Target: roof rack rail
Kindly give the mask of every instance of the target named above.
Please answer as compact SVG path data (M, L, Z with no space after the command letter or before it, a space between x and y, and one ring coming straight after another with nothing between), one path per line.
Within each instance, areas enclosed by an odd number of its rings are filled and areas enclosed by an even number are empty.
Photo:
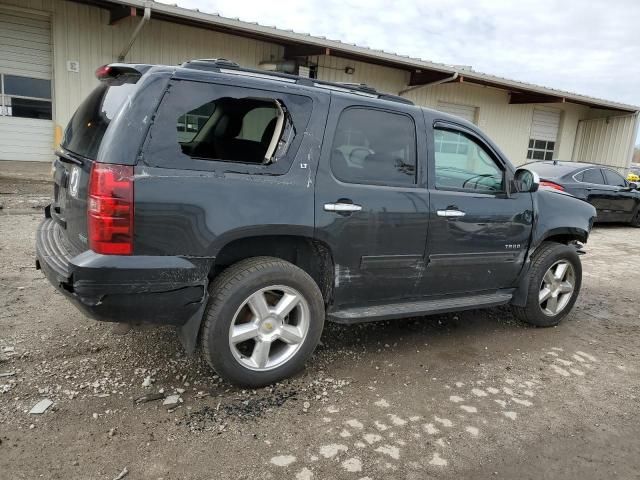
M221 58L216 58L212 59L194 59L183 63L180 67L185 68L254 77L282 81L306 86L322 88L365 96L412 105L412 101L406 98L400 96L378 92L376 89L363 83L339 82L332 82L279 72L270 71L247 68L243 68L238 64L229 60Z
M222 68L227 68L240 69L240 65L238 63L222 58L213 58L211 59L193 59L183 63L181 66L183 68L188 68L202 70L209 70L216 71Z

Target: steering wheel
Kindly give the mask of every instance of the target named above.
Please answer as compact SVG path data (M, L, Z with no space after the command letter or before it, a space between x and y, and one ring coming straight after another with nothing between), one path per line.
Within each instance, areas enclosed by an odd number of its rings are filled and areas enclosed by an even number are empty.
M365 154L362 158L362 159L367 158L365 157L372 153L369 149L362 147L357 147L353 149L352 149L350 153L349 154L349 161L353 163L358 163L357 160L359 159L354 159L354 153L357 151L361 151L365 152Z
M477 189L479 183L481 179L489 177L490 177L494 176L490 174L480 174L471 177L464 181L461 188L465 188L469 182L473 181L475 179L474 189ZM497 191L497 189L492 185L486 185L487 189L491 191Z

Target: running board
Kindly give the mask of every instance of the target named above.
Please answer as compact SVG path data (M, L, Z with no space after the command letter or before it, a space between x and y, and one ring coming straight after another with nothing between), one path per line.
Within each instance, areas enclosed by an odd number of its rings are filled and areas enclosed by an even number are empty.
M337 323L348 324L367 322L426 315L480 308L484 308L507 304L512 298L512 293L498 292L497 293L431 300L426 300L366 307L352 308L334 311L328 313L329 320Z

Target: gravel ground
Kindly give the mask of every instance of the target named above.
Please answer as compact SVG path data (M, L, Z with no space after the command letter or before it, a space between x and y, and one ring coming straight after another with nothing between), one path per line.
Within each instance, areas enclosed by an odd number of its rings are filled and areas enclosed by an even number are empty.
M640 339L636 258L640 244L640 230L620 226L596 228L586 249L583 290L574 313L555 329L533 329L518 323L506 308L345 327L329 324L306 370L296 378L262 390L240 390L220 380L199 357L186 357L172 328L136 329L124 333L111 325L88 320L53 289L34 266L34 231L42 215L35 209L47 199L47 181L0 179L0 313L0 479L116 479L345 479L532 478L640 478ZM53 402L42 415L28 413L41 399Z

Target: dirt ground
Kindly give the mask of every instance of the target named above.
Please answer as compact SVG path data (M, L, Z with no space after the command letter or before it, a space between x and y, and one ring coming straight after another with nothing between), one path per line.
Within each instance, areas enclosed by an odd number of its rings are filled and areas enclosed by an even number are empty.
M296 480L339 479L570 479L640 478L640 322L638 268L640 230L622 226L596 227L586 249L583 287L575 312L557 328L534 330L516 321L507 307L349 327L329 324L305 372L293 379L263 390L240 390L220 380L199 357L186 358L173 329L136 329L123 334L111 325L88 320L51 287L34 265L34 235L50 186L44 178L0 178L0 363L0 479L292 479ZM29 414L30 409L43 398L54 402L42 415ZM135 399L180 395L178 405L163 405L164 398L137 403Z

